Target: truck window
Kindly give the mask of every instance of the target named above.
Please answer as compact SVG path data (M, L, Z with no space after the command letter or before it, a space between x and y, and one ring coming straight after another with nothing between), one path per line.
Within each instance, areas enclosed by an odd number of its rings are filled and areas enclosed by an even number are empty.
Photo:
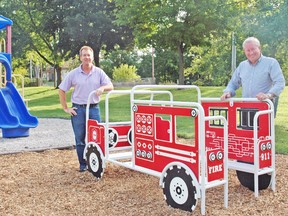
M194 118L190 116L175 116L175 140L176 144L183 144L188 145L195 146L195 118Z
M237 122L237 128L247 130L253 130L254 122L253 124L255 114L258 110L258 109L240 108L238 108L237 111L237 117L238 115ZM259 125L259 118L258 120L258 127Z
M228 109L226 108L210 108L209 111L209 116L223 116L226 120L228 116ZM208 122L211 127L224 127L224 125L222 121L220 120L212 120Z
M171 116L169 115L161 114L157 114L155 115L156 121L156 139L161 140L167 141L171 142L171 132L172 134L171 127Z

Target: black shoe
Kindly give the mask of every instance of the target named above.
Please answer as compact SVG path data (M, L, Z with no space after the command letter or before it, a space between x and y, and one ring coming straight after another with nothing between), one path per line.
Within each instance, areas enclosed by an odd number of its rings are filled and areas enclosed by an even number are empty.
M79 172L83 172L87 171L87 170L86 166L85 168L81 168L80 167Z

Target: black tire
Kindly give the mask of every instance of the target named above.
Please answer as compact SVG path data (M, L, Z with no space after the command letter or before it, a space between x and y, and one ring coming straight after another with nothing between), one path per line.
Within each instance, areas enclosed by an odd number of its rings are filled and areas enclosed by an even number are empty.
M127 135L127 139L129 144L132 145L132 137L133 133L132 135L132 129L130 128Z
M166 172L163 181L163 185L162 185L164 196L168 205L172 207L191 212L196 208L197 202L197 196L196 189L195 185L191 176L183 167L179 167L175 165L175 166L170 167Z
M118 135L117 131L113 128L109 128L108 131L108 138L109 148L112 148L116 146L118 142Z
M254 175L253 173L249 173L237 170L236 173L237 173L237 177L239 181L243 186L248 188L249 190L254 191ZM271 175L267 174L263 174L263 175L258 176L258 190L260 190L267 189L269 186L271 182Z
M248 188L249 190L254 191L254 174L236 170L237 177L239 181L243 186ZM269 187L271 180L271 175L267 174L263 174L263 175L258 176L258 190L261 190L266 189ZM253 164L251 163L250 163L242 161L237 161L240 162L249 164Z
M97 146L89 145L87 149L86 155L88 170L90 172L98 179L100 179L103 175L104 170L103 167L103 163L100 152L98 150L96 147Z

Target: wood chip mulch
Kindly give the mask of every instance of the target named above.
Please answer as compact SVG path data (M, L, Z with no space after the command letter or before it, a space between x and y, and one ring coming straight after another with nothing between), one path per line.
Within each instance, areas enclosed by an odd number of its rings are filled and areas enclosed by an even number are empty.
M0 155L1 160L0 181L0 209L1 215L50 215L109 215L114 216L119 215L123 216L132 215L175 215L179 216L190 215L200 215L200 209L201 203L199 199L194 212L187 212L169 207L164 199L162 190L159 184L159 179L155 177L112 164L108 163L102 179L98 182L90 172L79 173L75 150L49 150L41 152L30 152L6 155ZM206 215L231 215L235 216L250 215L288 215L288 188L287 184L288 174L288 155L276 155L276 190L274 193L271 189L261 190L258 198L254 198L254 193L240 185L234 170L229 171L229 203L228 209L224 208L223 187L220 187L208 189L206 196Z

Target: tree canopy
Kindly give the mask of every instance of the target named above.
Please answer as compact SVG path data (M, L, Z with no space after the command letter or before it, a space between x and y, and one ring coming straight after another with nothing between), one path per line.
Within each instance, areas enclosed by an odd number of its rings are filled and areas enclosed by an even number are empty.
M0 5L0 14L13 20L13 58L30 58L36 54L45 62L56 69L58 85L61 80L61 68L64 62L72 58L77 58L80 47L84 45L89 45L94 49L96 66L100 66L101 62L112 78L113 68L123 64L134 65L143 78L151 75L151 54L143 55L138 55L136 49L148 49L155 48L155 76L158 82L178 82L182 85L187 77L194 83L205 85L225 85L231 74L231 35L233 31L236 35L237 57L237 64L245 58L242 51L242 41L249 36L255 36L260 39L263 53L268 56L275 57L281 64L285 77L288 78L287 43L288 33L287 22L288 0L255 1L243 0L153 0L146 1L138 0L72 0L68 1L64 0L1 0ZM118 59L119 53L126 58Z
M43 1L31 0L14 0L8 1L4 0L3 5L5 9L0 11L2 13L14 21L14 28L16 35L13 40L16 47L21 47L21 52L25 53L26 51L33 50L46 62L57 70L57 87L60 83L61 79L61 67L64 61L77 55L81 46L86 45L91 46L94 50L95 63L99 66L99 55L101 49L111 50L116 45L124 48L132 42L132 36L131 31L128 27L122 26L116 26L113 22L115 18L113 11L115 6L113 2L108 0L96 1L84 0L80 1L76 0L71 1L61 0L47 0Z
M144 47L150 44L152 47L175 50L178 54L179 68L179 84L184 84L184 52L189 48L193 46L201 46L210 42L210 35L215 34L221 29L225 27L225 18L222 13L225 1L217 0L192 1L190 0L164 0L150 1L132 0L128 1L122 0L115 0L117 7L118 5L117 16L117 21L119 24L123 24L131 26L134 34L140 47Z

